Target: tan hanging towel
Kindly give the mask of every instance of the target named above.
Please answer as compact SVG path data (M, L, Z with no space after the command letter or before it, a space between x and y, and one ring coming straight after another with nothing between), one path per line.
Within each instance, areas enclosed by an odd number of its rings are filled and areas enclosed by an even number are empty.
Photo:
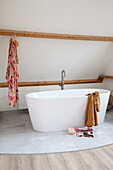
M100 93L99 92L95 92L93 93L87 94L88 98L87 107L86 108L85 119L84 126L90 127L94 126L98 126L97 112L100 112Z

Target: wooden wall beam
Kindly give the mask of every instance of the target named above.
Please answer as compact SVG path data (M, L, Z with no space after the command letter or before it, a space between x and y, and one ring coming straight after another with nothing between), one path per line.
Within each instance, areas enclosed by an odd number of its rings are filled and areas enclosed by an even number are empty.
M11 36L15 34L16 36L23 37L41 38L53 39L57 39L72 40L81 40L96 41L113 41L113 37L103 36L98 36L82 35L66 34L49 33L37 32L21 31L16 30L12 30L0 29L0 35L9 36Z
M112 76L102 75L104 76L99 76L99 79L113 79L113 76Z
M64 83L65 85L74 84L80 84L95 83L102 83L104 78L109 79L113 79L113 76L108 76L104 75L106 76L99 76L99 78L97 79L90 79L76 80L65 80ZM18 86L21 87L36 86L43 86L56 85L60 85L61 83L61 81L39 81L35 82L18 82ZM3 88L8 87L8 83L0 83L0 88Z
M40 81L36 82L18 82L18 86L21 87L36 86L43 86L56 85L60 85L61 83L61 81ZM102 80L100 79L87 79L83 80L65 80L64 82L65 86L67 83L67 85L72 84L80 84L95 83L102 83ZM0 88L4 88L9 86L8 85L7 83L0 83Z

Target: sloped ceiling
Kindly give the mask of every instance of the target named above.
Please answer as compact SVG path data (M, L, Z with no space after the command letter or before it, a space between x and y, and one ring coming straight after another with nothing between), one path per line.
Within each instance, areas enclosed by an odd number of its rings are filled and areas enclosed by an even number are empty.
M13 29L31 31L65 33L87 35L100 35L113 36L113 9L112 11L113 4L113 0L105 1L97 1L99 0L92 1L88 0L84 1L80 0L72 0L71 2L67 0L57 1L46 0L38 1L40 0L27 1L27 6L24 0L16 1L12 0L9 2L5 0L0 2L0 29ZM24 38L16 37L20 44L18 49L19 61L19 72L20 76L19 81L30 81L53 80L60 80L61 69L66 71L66 79L79 79L94 78L98 78L99 75L104 74L111 62L113 57L113 42L104 42L82 41L59 40L55 40L28 38ZM8 49L8 42L11 37L0 36L0 82L5 82L5 74L7 65Z

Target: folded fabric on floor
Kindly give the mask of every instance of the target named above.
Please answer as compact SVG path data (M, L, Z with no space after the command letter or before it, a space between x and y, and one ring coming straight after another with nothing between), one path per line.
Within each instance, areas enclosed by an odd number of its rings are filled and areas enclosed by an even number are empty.
M94 137L94 134L93 129L89 128L87 129L83 129L75 128L77 138L78 137Z

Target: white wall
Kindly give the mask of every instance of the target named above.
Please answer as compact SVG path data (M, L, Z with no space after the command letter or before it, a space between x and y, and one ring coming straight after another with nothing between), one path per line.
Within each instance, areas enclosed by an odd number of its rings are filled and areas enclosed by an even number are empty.
M113 79L104 79L102 86L103 86L103 88L106 88L110 90L113 90ZM112 60L109 65L104 74L109 76L113 76L113 59ZM113 58L113 57L112 57Z
M73 34L100 35L113 36L113 1L111 0L94 0L84 0L86 1L80 0L56 0L34 0L30 1L20 0L19 1L15 0L0 0L0 29L10 29L30 31L45 32L66 33ZM66 70L66 79L75 79L98 78L99 74L104 74L108 67L111 62L113 54L113 42L74 41L66 40L55 40L32 38L28 38L16 37L20 44L18 49L18 53L20 62L18 67L20 76L19 81L31 81L54 80L59 80L62 68ZM8 43L10 37L0 36L0 82L5 82L5 74L7 65ZM59 89L59 86L52 86L48 87L39 87L19 88L20 92L20 102L17 108L25 108L26 106L24 95L29 92L35 91L48 90ZM0 110L5 110L9 109L8 102L7 89L3 88L5 89L0 89ZM66 88L72 88L95 87L100 88L103 86L100 84L76 85L66 86Z

